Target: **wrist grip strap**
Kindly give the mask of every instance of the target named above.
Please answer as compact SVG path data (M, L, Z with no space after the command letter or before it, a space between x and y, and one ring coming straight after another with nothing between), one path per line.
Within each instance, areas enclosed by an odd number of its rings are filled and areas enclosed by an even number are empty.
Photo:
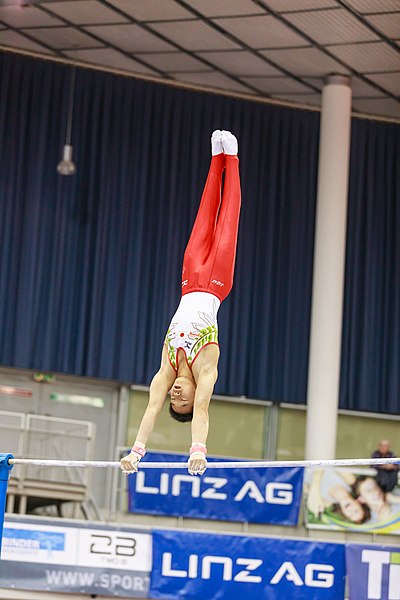
M143 459L144 455L145 457L146 451L145 449L140 447L134 444L131 450L131 451L136 453L140 455Z
M199 452L205 455L207 455L207 449L205 445L195 444L196 445L192 445L190 449L190 454L197 452Z

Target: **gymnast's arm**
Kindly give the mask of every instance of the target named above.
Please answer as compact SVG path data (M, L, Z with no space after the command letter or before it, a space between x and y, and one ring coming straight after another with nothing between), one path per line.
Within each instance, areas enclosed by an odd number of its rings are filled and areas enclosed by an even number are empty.
M153 378L150 386L149 399L147 407L142 419L135 442L129 455L121 459L121 467L124 472L138 471L138 463L145 453L145 447L154 427L157 418L163 406L166 396L174 381L176 376L175 372L169 364L165 347L164 346L160 369Z
M192 429L192 444L200 443L205 446L208 434L209 426L209 421L208 408L217 378L218 374L217 367L214 365L205 365L199 372L194 402L193 417L191 431Z
M194 402L193 418L192 423L192 445L190 450L189 465L189 473L196 475L203 474L206 469L207 464L206 459L206 444L209 427L209 420L208 409L211 398L218 375L217 365L219 353L209 361L205 361L199 370L196 378L197 384Z

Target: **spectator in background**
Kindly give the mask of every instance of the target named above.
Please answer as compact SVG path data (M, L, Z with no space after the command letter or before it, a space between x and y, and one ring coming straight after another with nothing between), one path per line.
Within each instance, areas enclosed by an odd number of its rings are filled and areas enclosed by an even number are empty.
M390 492L394 489L398 481L398 472L400 468L400 465L396 464L387 464L383 465L376 465L377 472L376 481L385 493ZM387 440L383 440L379 442L378 449L374 451L371 457L380 459L383 458L394 458L397 456L390 449L390 442Z

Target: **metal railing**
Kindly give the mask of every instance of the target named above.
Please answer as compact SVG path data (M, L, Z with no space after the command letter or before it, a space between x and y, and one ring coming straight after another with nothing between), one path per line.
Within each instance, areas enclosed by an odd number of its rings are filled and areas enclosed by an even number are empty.
M30 414L17 413L6 411L0 411L0 451L11 451L16 458L23 457L31 459L54 459L72 461L83 458L88 461L92 459L95 439L95 426L92 422ZM16 507L21 515L27 512L29 498L34 500L37 506L49 506L54 502L61 513L60 506L65 502L74 502L74 513L77 517L81 508L90 504L92 514L99 514L90 491L91 470L80 470L69 468L62 469L35 465L16 465L12 472L9 485L7 510L13 513Z

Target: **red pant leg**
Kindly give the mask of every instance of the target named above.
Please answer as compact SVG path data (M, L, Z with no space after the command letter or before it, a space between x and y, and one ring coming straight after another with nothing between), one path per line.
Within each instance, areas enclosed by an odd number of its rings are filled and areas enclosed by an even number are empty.
M226 155L226 167L223 197L212 246L207 260L201 272L199 280L200 285L215 295L222 301L227 297L232 288L233 282L239 220L241 203L241 194L239 170L239 162L237 156Z
M212 157L210 168L198 211L191 235L185 251L182 274L182 293L187 293L190 291L198 291L199 285L198 279L201 269L206 262L211 250L215 233L217 217L221 201L222 174L225 167L225 154L220 154Z

